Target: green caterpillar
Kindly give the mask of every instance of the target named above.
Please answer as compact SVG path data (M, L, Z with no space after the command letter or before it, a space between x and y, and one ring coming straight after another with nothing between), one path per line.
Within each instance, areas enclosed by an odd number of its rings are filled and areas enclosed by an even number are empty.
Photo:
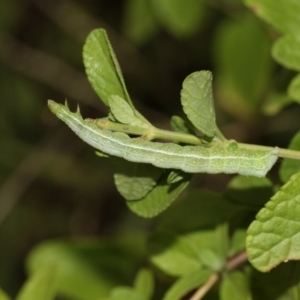
M79 111L75 112L71 112L67 106L48 100L49 109L60 119L64 122L85 142L95 148L107 154L123 158L129 161L143 163L149 163L161 168L171 169L180 169L185 172L192 173L202 173L202 172L214 174L219 173L225 173L232 174L237 173L242 175L262 177L265 176L275 163L278 157L278 148L269 148L256 150L247 148L240 145L234 141L210 147L198 146L181 146L177 144L146 141L139 138L131 138L123 133L114 132L97 127L95 123L91 120L84 120Z

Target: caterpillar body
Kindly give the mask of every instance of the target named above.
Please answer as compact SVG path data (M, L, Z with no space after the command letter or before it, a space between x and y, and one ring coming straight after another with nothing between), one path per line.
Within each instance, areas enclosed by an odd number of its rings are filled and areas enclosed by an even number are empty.
M137 138L131 138L127 135L99 128L94 122L84 120L79 112L71 112L67 106L48 100L49 109L60 119L64 122L84 141L91 146L105 153L126 159L133 162L148 163L161 168L165 168L180 169L185 172L192 173L200 173L204 172L213 174L220 173L232 174L237 173L242 175L262 177L265 176L275 163L278 157L278 148L255 149L251 149L241 146L234 141L221 145L216 145L211 147L197 146L183 146L172 143L166 143L147 141Z

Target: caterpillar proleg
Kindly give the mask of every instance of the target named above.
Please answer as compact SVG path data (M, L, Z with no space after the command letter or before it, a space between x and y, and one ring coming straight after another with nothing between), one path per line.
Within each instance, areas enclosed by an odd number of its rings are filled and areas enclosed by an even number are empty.
M147 141L137 138L131 138L127 135L98 128L92 120L84 120L79 111L75 112L71 112L67 106L49 100L48 104L52 112L60 119L64 122L84 141L91 146L107 154L123 158L129 161L143 163L149 163L161 168L165 168L180 169L185 172L192 173L225 173L232 174L237 173L242 175L262 177L265 176L275 163L278 156L278 148L255 149L251 149L241 146L234 141L210 147L198 146L183 146L172 143L166 143Z

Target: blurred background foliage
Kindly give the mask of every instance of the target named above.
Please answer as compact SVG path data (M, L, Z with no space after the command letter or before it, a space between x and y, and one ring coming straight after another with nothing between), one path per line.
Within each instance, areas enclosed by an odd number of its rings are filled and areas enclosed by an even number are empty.
M295 73L287 70L275 63L271 56L271 44L280 34L261 21L239 0L128 0L124 1L68 0L0 0L0 87L1 100L0 119L1 144L0 157L0 286L9 294L14 296L26 279L25 262L28 255L36 245L50 239L70 239L67 243L52 240L37 249L34 257L27 260L29 270L43 264L43 259L39 261L39 256L64 262L66 274L79 274L71 280L60 275L70 297L75 285L86 296L86 289L100 295L116 284L130 284L133 280L133 275L138 267L148 265L144 258L146 236L157 220L144 220L130 212L113 184L113 165L106 159L98 158L92 149L81 141L48 111L46 100L51 99L62 102L67 99L73 109L79 103L84 116L93 118L106 116L107 110L90 87L84 72L81 51L86 37L93 28L106 29L121 66L129 93L138 109L160 128L170 128L169 120L172 115L183 115L180 103L180 90L183 79L192 72L203 69L212 70L214 77L214 89L218 124L227 138L233 138L239 141L285 147L300 125L299 108L286 94L287 85ZM222 192L231 176L223 175L198 175L192 184ZM97 267L106 272L105 276L99 272L95 275ZM93 262L93 269L86 261ZM77 282L85 282L82 287Z

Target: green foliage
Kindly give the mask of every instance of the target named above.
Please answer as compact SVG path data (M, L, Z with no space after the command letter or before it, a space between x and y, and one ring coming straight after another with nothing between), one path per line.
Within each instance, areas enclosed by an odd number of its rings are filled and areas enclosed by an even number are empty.
M55 275L56 271L54 266L46 266L38 270L28 279L26 283L21 290L16 299L17 300L43 299L46 300L53 300L56 294L57 286L56 282L57 278Z
M290 35L292 34L287 34L277 40L273 47L272 52L274 59L287 68L292 69L298 71L300 71L300 55L298 50L300 45L300 35L298 34Z
M255 220L248 229L248 233L246 245L250 262L259 270L266 272L280 263L290 260L299 260L300 258L298 248L300 242L299 237L299 232L300 228L299 223L299 219L300 207L298 201L300 193L299 181L300 177L300 173L297 173L276 193L266 205L257 215Z
M107 37L105 30L97 29L90 33L86 41L83 53L83 57L87 75L90 82L96 92L103 102L108 105L109 96L116 95L127 100L130 104L130 99L125 87L125 85L121 70L111 45Z
M215 117L214 102L212 92L212 76L210 72L204 71L200 71L202 72L197 72L190 75L184 80L183 84L183 88L181 92L181 100L184 111L191 122L198 130L204 134L209 137L213 137L218 131L215 121Z
M281 165L280 172L279 170L280 177L283 182L287 182L293 174L298 173L300 170L300 162L296 161L291 159L285 158L282 163ZM293 138L289 146L289 149L298 150L300 150L300 132L298 132Z
M133 288L129 287L122 286L114 288L110 293L110 297L105 299L116 300L126 299L131 300L150 300L152 296L153 290L153 279L151 271L150 271L146 269L141 269L138 273L135 279L134 286Z
M34 275L39 272L40 268L43 268L56 271L51 278L57 282L57 290L59 293L75 299L90 300L108 295L110 291L116 284L121 282L117 279L132 274L135 261L135 258L129 253L113 245L108 245L104 242L95 240L78 241L53 241L45 243L36 249L34 249L28 259L28 267L30 274Z
M116 187L120 193L127 201L136 200L140 200L144 198L152 189L157 183L157 180L162 176L163 170L162 170L151 165L147 164L132 163L124 160L119 159L115 159L116 169L114 176Z
M285 0L276 1L276 4L269 0L244 0L247 5L259 16L271 24L284 35L275 42L272 49L272 53L275 60L284 66L291 69L299 71L299 34L298 30L300 23L299 19L300 7L299 1L293 0L283 1ZM299 101L300 96L296 77L290 85L288 89L288 94L293 100Z
M187 274L183 276L175 282L164 296L163 300L181 300L184 295L200 286L208 280L211 274L213 274L212 271L201 269L203 270L197 270L193 272Z
M134 126L136 125L141 126L145 126L145 125L140 119L136 117L134 111L128 103L124 99L117 95L110 95L108 99L108 105L111 113L114 118L113 119L123 124L133 125Z
M178 116L172 116L170 123L173 130L179 132L181 132L189 134L195 134L195 132L191 124L190 124L185 120Z
M274 59L276 60L284 66L288 68L293 70L300 71L300 66L299 62L300 56L299 52L300 40L300 34L287 34L277 40L273 47L272 52ZM288 94L294 101L299 101L300 97L299 82L299 75L297 75L290 84L288 88ZM300 13L300 7L299 10Z
M111 299L114 300L120 300L124 299L135 300L145 300L145 298L136 291L130 288L124 287L120 287L113 289L113 291L111 293Z
M244 0L245 4L249 6L250 9L261 18L269 23L278 30L283 33L297 33L300 25L299 14L300 9L300 5L299 1L295 0L279 0L275 2L271 0Z
M170 183L168 181L168 174L164 174L159 180L154 188L144 197L138 200L134 201L127 201L126 203L131 210L140 216L148 218L156 216L166 209L179 195L187 186L190 182L191 176L190 174L185 174L182 180L176 182Z
M134 286L135 290L141 294L144 295L145 300L150 300L152 297L154 290L154 283L153 276L150 270L146 269L141 269L143 270L140 270L135 279Z
M220 289L220 296L221 300L237 300L241 299L250 300L252 299L251 294L246 276L242 272L238 271L234 271L226 275L222 281L222 283Z
M257 19L252 15L247 12L242 14L237 20L225 20L217 33L215 40L215 50L217 74L218 94L220 101L224 108L240 118L250 117L258 113L263 99L265 99L267 89L270 84L272 64L270 53L270 38Z
M198 29L204 14L204 9L202 1L194 0L150 0L151 3L156 16L159 22L169 31L174 35L179 38L185 38L195 33Z
M204 19L206 10L205 1L189 0L127 0L125 6L125 10L123 18L124 30L125 36L135 44L142 45L149 41L154 35L158 33L159 26L162 26L165 30L178 39L187 39L196 34L200 29Z
M129 0L124 4L126 5L124 15L124 33L127 38L136 44L140 45L145 43L157 32L158 28L158 24L151 6L151 2L148 0Z
M9 296L1 289L0 290L0 300L10 300Z
M176 212L169 212L163 219L159 231L152 235L149 241L150 260L154 265L165 273L179 278L165 295L165 299L176 299L208 280L211 274L225 269L227 256L236 254L243 249L246 230L237 227L230 238L227 223L235 213L245 211L258 211L273 194L272 182L268 179L246 178L241 176L233 179L228 186L225 199L220 199L226 208L222 210L222 215L216 214L214 201L218 201L219 197L202 192L191 194L182 203L182 207ZM242 100L237 99L237 103L245 102L247 111L257 112L258 103L254 103L264 91L269 80L270 68L268 42L265 34L251 15L241 21L242 26L230 23L220 36L220 47L228 54L220 58L224 82L232 84L232 89ZM273 197L259 213L248 229L246 247L250 262L259 270L266 271L283 261L290 259L299 259L296 253L297 237L293 237L297 231L297 204L295 200L299 191L295 189L298 178L295 174L290 181ZM151 217L157 215L169 205L187 185L184 174L174 173L163 174L152 167L146 169L116 160L119 170L115 176L116 185L122 195L126 198L128 206L136 213L145 217ZM195 128L211 139L217 136L224 139L215 122L215 113L212 92L211 73L203 71L192 74L185 79L181 93L181 99L184 111ZM225 274L220 289L220 299L252 299L247 277L243 272L234 271ZM109 107L113 117L112 121L135 126L141 125L139 116L127 96L128 103L118 95L107 94ZM290 68L297 68L297 37L287 35L277 41L273 49L275 59ZM130 299L143 299L141 291L146 289L141 282L140 292L131 288L115 288L111 295L112 300L126 297ZM250 41L243 49L239 48L236 54L241 58L234 64L228 64L236 48L234 44L235 40L240 42L240 38L252 36L257 40ZM179 132L191 133L189 126L179 117L172 118L172 126ZM110 54L116 65L116 72L121 80L123 92L127 92L115 57L109 45ZM88 41L85 47L85 55L94 57L93 50L89 51ZM104 86L97 86L98 79L94 76L93 87L109 90ZM242 69L253 70L246 73L248 77L238 76ZM212 198L208 201L194 199L202 196ZM180 218L185 218L185 225L177 225ZM257 45L263 48L252 49L249 45ZM88 74L91 67L85 63ZM258 65L262 68L263 73L257 70ZM262 76L258 81L257 74ZM199 216L202 210L204 215ZM189 205L190 198L193 202ZM279 226L284 222L284 226Z
M294 77L290 84L288 88L288 95L294 100L298 102L300 102L300 74L298 74L298 75Z
M26 300L68 299L73 300L178 300L182 299L233 300L237 299L284 300L300 298L299 231L300 133L294 134L299 128L299 105L287 106L293 101L300 102L300 4L299 0L230 0L226 1L170 0L125 0L123 14L110 24L116 13L109 12L101 1L94 6L107 14L98 23L107 23L108 35L104 29L94 29L88 36L84 45L83 60L88 81L107 109L106 118L82 121L92 125L93 129L126 139L138 146L146 144L152 157L162 159L166 169L145 163L127 161L111 153L97 152L98 158L88 149L84 156L79 141L71 143L53 127L54 136L60 137L38 147L38 131L55 121L36 109L34 99L46 97L35 90L35 84L21 77L10 80L11 70L0 71L3 78L0 85L5 105L1 111L0 128L4 133L0 162L9 177L0 190L0 223L14 203L16 193L21 200L9 220L0 227L0 287L0 300ZM80 75L74 70L71 76L58 68L55 60L44 66L43 54L37 52L30 57L32 49L1 33L0 59L17 70L44 82L48 72L52 74L51 87L71 85L62 93L76 101L92 101L82 104L82 116L90 114L88 103L96 103L83 84L79 84ZM72 32L79 22L82 29L99 26L82 9L76 12L76 4L67 2L63 5L48 4L39 8L67 32ZM40 39L42 49L50 49L56 54L62 46L69 61L75 59L75 66L79 66L78 50L66 36L49 45L50 30L42 33L35 42ZM230 177L221 175L190 174L177 167L191 161L191 169L198 161L192 159L199 148L209 171L226 172L239 165L239 175ZM16 26L26 5L4 0L0 8L7 8L8 14L0 9L0 29ZM30 249L26 262L28 278L25 282L9 283L17 263ZM39 180L42 189L35 184L25 194L22 190L45 165L46 156L50 162ZM114 183L125 204L120 204L118 194L110 190L111 178L108 170L111 160L114 166ZM226 140L220 129L229 137L260 144L265 140L272 148ZM153 111L163 107L171 120L159 120ZM172 92L182 80L181 108ZM159 129L147 120L153 119L160 126L171 125L173 131ZM109 38L117 52L125 75L130 97L118 61ZM288 137L295 135L287 150L275 146L288 144ZM267 175L264 179L248 175L248 170L255 170L257 176ZM131 149L142 158L144 149ZM198 69L214 69L214 82L210 71L194 71ZM56 147L61 151L54 157L48 158ZM62 211L51 211L51 205L57 205ZM23 39L24 31L13 30ZM55 112L55 103L50 101L50 108ZM72 239L52 237L72 235ZM266 158L270 167L260 164ZM26 64L20 67L20 62L25 58ZM43 241L33 249L35 241ZM269 173L278 156L280 159ZM247 156L239 156L245 149ZM27 162L26 153L32 153ZM43 190L48 184L47 195ZM25 209L32 202L32 209ZM88 234L90 238L78 238ZM12 99L18 99L18 106Z

